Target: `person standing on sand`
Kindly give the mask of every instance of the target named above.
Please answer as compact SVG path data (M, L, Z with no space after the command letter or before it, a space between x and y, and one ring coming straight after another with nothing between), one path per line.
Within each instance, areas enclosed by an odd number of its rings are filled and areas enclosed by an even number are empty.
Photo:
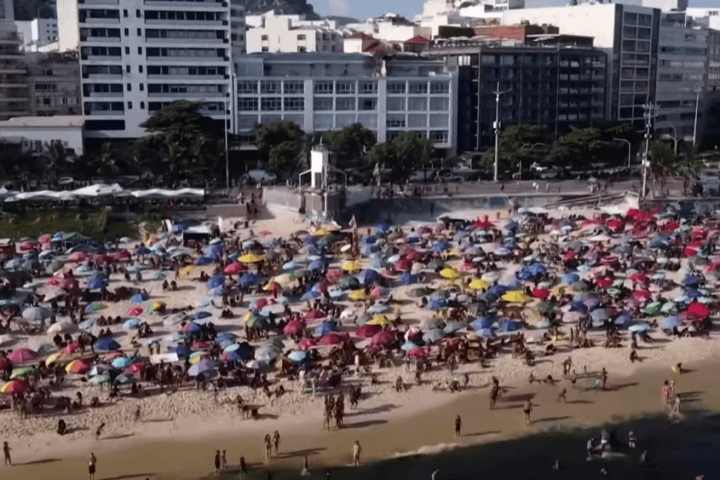
M356 440L353 446L352 451L353 461L353 465L356 466L360 464L360 457L362 452L362 448L359 443L360 442Z
M680 395L676 395L674 398L674 402L671 410L669 414L670 419L671 418L676 417L681 417L681 400Z
M4 462L5 466L12 466L12 464L10 452L11 450L7 441L4 441L3 444Z
M667 406L669 402L671 388L670 390L669 382L666 379L665 381L662 390L662 398L663 406Z
M240 470L243 474L247 474L247 467L246 463L245 458L241 456L240 459Z
M564 386L560 392L559 391L558 398L558 402L561 403L566 403L567 391L567 390Z
M221 471L221 459L220 452L218 449L214 458L215 474L215 476L219 476Z
M91 453L91 456L89 460L88 467L88 471L89 475L88 480L94 480L95 478L97 459L94 454L95 453Z
M274 433L273 438L273 444L274 456L278 456L279 455L280 435L277 429Z
M457 437L461 436L462 422L461 416L457 415L455 419L455 436Z
M227 467L226 451L224 450L222 451L221 462L221 467L220 465L221 471L225 471Z
M605 368L603 366L601 373L602 390L606 390L606 386L608 378L608 374Z
M494 409L494 408L499 396L499 388L497 385L493 385L490 395L490 409Z
M530 400L526 400L523 407L525 426L530 426L531 424L531 417L530 417L532 410L532 404Z
M266 462L269 462L270 458L272 455L272 442L271 438L269 434L266 434L266 435L264 439L264 446L265 450Z

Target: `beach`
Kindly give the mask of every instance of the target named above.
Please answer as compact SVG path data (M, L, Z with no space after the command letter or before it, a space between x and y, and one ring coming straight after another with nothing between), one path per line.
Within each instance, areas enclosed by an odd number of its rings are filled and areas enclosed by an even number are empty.
M70 432L61 437L54 432L57 415L23 419L9 411L0 412L0 441L10 442L14 467L0 467L3 479L49 479L82 478L91 451L98 457L98 479L185 479L212 478L214 452L226 450L229 468L224 478L231 478L241 456L251 465L250 478L262 478L266 470L300 469L306 455L314 471L351 465L351 446L356 439L363 445L362 463L407 456L431 454L481 443L502 441L540 432L578 429L656 414L667 415L668 408L660 402L663 381L674 378L685 409L712 411L720 399L720 387L713 382L713 372L720 363L720 339L714 331L708 337L670 338L658 331L650 332L655 342L638 345L639 362L631 364L628 337L621 348L603 348L604 330L590 330L587 337L597 345L591 348L572 348L566 338L557 342L557 354L538 357L532 366L512 356L506 347L483 368L478 362L460 363L452 373L445 367L435 367L423 374L423 385L414 385L414 367L409 370L399 357L389 367L374 368L379 384L363 383L363 396L356 410L345 406L345 429L323 429L323 394L307 394L299 380L277 379L274 388L281 384L287 393L269 399L262 390L243 386L217 392L197 390L190 385L172 393L147 386L143 397L123 396L94 409L86 409L63 416ZM148 304L161 301L170 309L194 305L208 294L205 285L194 280L201 271L211 274L212 266L195 268L189 276L179 278L177 292L163 292L161 280L144 279L139 285L149 293ZM414 285L393 287L394 306L387 316L401 315L405 326L421 326L434 319L438 313L420 307L410 293ZM277 213L274 218L257 221L250 227L257 233L269 230L271 236L285 236L301 228L293 214ZM85 399L108 394L106 389L70 377L61 394L71 396L80 391ZM49 342L52 334L27 336L15 335L0 348L37 348ZM242 315L255 296L250 296L232 319L211 318L219 331L241 334ZM266 463L261 439L277 430L281 435L280 455ZM163 316L146 315L154 335L145 342L177 332L177 325L167 325ZM686 258L681 270L666 273L668 279L679 284L661 293L670 300L684 294L680 285L688 272ZM262 405L259 418L243 420L235 402L238 392L247 404ZM523 265L501 261L497 282L510 282L518 275ZM131 301L111 303L97 314L126 317ZM498 378L503 390L496 409L489 409L492 376ZM470 386L455 394L438 387L448 380L462 382L467 374ZM131 333L113 326L114 337L128 353ZM532 424L527 428L523 423L522 405L527 399L533 403ZM444 278L430 274L426 284L440 290L448 283ZM570 355L576 383L563 374L563 361ZM606 392L595 384L603 367L609 372ZM455 437L453 431L455 415L462 415L463 435ZM133 286L114 273L109 280L113 286ZM530 373L538 380L553 376L554 383L528 383ZM537 324L543 318L529 310L527 323ZM408 390L395 392L396 378L401 377ZM344 385L354 385L360 380L351 374L343 378ZM345 321L338 330L352 332L357 326ZM558 393L567 388L567 403L558 402ZM708 276L706 288L714 291L717 280ZM670 367L682 362L684 373L673 373ZM343 300L344 308L360 312L358 306ZM472 215L494 217L495 212L475 211ZM104 422L104 433L96 440L94 432ZM542 233L539 241L553 243L549 235ZM535 329L527 331L531 346ZM625 273L619 270L616 277L627 280ZM341 266L342 260L334 259L331 266ZM282 310L279 305L269 307L279 314ZM356 344L361 348L369 344L366 339ZM597 212L589 210L578 212L590 216ZM147 354L144 345L137 354ZM139 406L141 418L134 420Z

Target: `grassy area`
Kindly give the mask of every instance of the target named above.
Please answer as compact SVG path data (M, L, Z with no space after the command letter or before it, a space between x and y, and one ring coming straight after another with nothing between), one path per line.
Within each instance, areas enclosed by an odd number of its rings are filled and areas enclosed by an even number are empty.
M156 217L160 215L147 213L139 216L133 221L128 222L125 217L114 215L108 211L85 213L47 210L43 211L30 211L20 214L4 213L0 214L0 238L9 238L17 240L23 237L37 237L43 234L53 234L58 231L71 232L78 232L98 240L111 240L118 237L138 238L138 226L140 222L145 221L152 224L159 223Z

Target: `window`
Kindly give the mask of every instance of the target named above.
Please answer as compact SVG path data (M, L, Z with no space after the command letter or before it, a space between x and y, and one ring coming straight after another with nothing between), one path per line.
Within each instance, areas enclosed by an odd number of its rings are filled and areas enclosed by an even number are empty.
M403 81L389 81L387 84L387 90L388 94L404 94L406 91L406 83Z
M349 81L336 81L336 94L355 94L355 82Z
M141 65L137 68L139 69L139 73L143 73L143 66Z
M284 80L284 94L300 94L304 93L304 82L300 80Z
M261 50L263 52L269 52L269 48L267 47L262 47Z
M128 55L130 54L130 48L126 46L125 49L125 54Z
M362 81L359 85L359 93L364 94L370 94L377 93L377 83L375 82L370 82Z
M137 28L137 36L140 37L142 36L142 30L141 28Z
M404 115L388 115L386 124L387 128L406 128L406 119Z
M284 111L303 111L305 107L304 106L304 97L289 97L284 99Z
M141 55L142 55L142 47L138 47L138 54Z
M356 110L356 103L355 98L336 98L336 111L352 111Z
M132 84L128 83L127 86L127 90L128 92L132 91Z
M387 99L387 111L405 111L405 98L395 97L391 97Z
M306 35L304 34L298 34L297 36L297 40L300 41L305 41L306 39Z
M261 83L261 93L266 94L281 94L281 81L274 81L262 80Z
M272 97L267 98L261 98L261 111L282 111L282 103L280 98Z
M313 101L314 111L329 111L333 110L333 99L328 97L316 97Z
M429 139L440 143L448 143L449 136L448 131L443 131L445 130L439 131L431 130L429 133Z
M145 109L145 102L140 102L140 109Z
M238 94L257 94L258 85L257 81L240 81L238 84Z
M139 89L140 91L144 91L144 84L142 83L139 84Z
M241 111L258 111L258 98L246 98L240 97L238 100L238 109Z
M129 29L127 28L124 29L124 34L125 36L129 36Z
M315 93L322 94L333 94L333 81L316 81L314 89Z
M412 97L408 99L408 111L423 111L427 110L427 99L422 97Z
M413 81L409 82L409 93L414 94L423 94L427 93L427 83L425 82L424 82Z
M449 99L446 97L435 97L430 99L430 111L449 111Z
M262 41L268 41L268 35L262 35L261 38Z
M132 102L127 102L127 106L128 110L132 109Z
M431 81L430 84L430 94L447 94L450 90L450 86L449 82L445 82Z
M126 65L126 73L131 73L131 69L130 65Z
M299 53L303 53L307 51L306 47L304 46L298 46L297 48L297 52Z
M368 111L377 110L377 98L359 98L359 108L357 109L364 111Z

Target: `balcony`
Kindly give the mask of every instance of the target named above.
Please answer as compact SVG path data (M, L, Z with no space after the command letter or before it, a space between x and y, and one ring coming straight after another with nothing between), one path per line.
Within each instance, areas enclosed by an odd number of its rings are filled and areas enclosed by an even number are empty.
M123 74L121 73L117 74L109 73L87 73L82 75L84 79L95 80L123 80Z
M105 18L91 17L87 17L79 24L120 24L120 18Z
M198 20L176 19L148 19L146 18L144 23L147 25L177 25L190 28L191 27L223 26L228 24L226 20Z
M161 74L148 74L147 76L148 80L160 80L168 82L182 81L185 83L189 83L213 81L215 82L225 80L225 75L183 75Z
M170 98L195 98L193 99L202 98L224 98L224 92L187 92L181 93L159 92L148 92L148 98L161 98L165 97Z
M124 92L86 92L82 97L89 98L121 98L124 96Z
M113 56L107 55L86 55L81 58L82 61L93 62L122 62L122 55Z
M145 39L147 43L158 44L202 44L221 45L229 42L227 39L219 38L166 38L150 37Z
M182 0L145 0L144 5L148 7L177 7L186 8L209 9L226 9L228 5L227 1L218 0L214 1L207 1L199 2L191 0L186 1Z
M81 36L80 41L86 43L84 42L91 43L117 43L121 42L121 37L99 37L85 36Z
M124 115L124 111L120 110L86 110L85 113L86 116L120 116Z
M169 62L192 63L190 64L199 63L225 62L229 61L229 57L224 57L186 56L147 56L147 61L152 62Z
M119 5L119 0L79 0L78 4L83 5L112 5L116 6Z

